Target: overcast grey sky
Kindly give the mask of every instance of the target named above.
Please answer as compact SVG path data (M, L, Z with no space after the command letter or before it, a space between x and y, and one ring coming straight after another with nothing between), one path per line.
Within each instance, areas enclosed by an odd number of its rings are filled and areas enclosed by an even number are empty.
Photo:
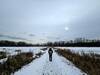
M72 39L79 37L94 38L100 38L100 0L0 0L0 39L5 39L19 41L17 40L28 41L34 43L40 42L53 41L63 40Z

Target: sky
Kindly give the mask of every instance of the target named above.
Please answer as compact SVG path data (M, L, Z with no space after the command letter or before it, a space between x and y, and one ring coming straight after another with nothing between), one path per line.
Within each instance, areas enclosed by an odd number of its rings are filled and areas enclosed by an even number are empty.
M53 41L68 40L77 38L81 37L88 38L100 38L100 0L0 0L0 40L9 40L20 41L24 41L34 43L43 43L49 41Z

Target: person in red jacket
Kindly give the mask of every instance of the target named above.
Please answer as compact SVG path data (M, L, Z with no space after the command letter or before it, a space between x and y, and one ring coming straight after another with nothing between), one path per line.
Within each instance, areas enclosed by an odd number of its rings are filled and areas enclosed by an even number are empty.
M48 52L49 56L49 61L52 62L52 56L53 52L52 48L49 48Z

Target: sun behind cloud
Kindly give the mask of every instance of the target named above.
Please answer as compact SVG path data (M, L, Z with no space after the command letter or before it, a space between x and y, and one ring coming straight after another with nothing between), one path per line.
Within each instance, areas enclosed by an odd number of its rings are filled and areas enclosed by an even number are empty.
M68 31L70 29L67 27L65 27L65 30Z

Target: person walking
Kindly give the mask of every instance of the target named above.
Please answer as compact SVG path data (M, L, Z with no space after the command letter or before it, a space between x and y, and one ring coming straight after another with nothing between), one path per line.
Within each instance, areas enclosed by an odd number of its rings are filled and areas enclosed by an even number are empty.
M52 62L52 56L53 52L52 48L49 48L48 52L49 56L49 61Z

